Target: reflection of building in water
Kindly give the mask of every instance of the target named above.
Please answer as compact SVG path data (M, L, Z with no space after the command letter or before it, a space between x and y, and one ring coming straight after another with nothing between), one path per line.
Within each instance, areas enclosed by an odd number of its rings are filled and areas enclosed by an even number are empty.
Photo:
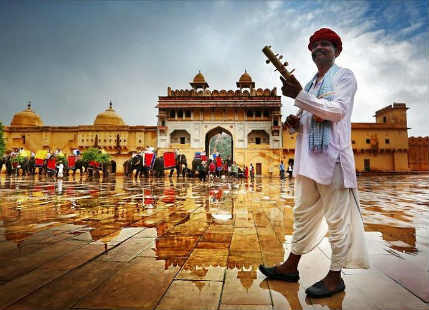
M416 246L416 234L415 227L396 227L387 225L366 223L365 226L365 231L369 232L373 231L380 232L382 235L383 240L389 242L391 248L400 251L404 251L413 253L417 251Z

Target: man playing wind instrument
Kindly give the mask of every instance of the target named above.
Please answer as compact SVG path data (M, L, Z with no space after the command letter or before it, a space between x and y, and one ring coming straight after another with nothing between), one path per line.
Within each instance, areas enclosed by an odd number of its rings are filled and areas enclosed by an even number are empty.
M335 65L335 58L339 56L342 50L342 39L333 31L323 27L310 37L308 47L318 71L304 89L294 76L286 80L281 77L283 84L282 91L285 96L295 99L295 104L300 110L297 115L288 115L287 124L297 132L294 172L295 184L294 230L290 255L281 265L270 267L260 266L260 271L269 278L292 282L299 281L298 265L302 255L311 251L321 242L328 232L332 251L330 270L324 278L306 289L307 296L316 297L326 297L345 290L345 285L341 275L342 268L368 268L368 255L365 241L363 224L360 212L353 152L351 145L351 117L357 85L353 72Z

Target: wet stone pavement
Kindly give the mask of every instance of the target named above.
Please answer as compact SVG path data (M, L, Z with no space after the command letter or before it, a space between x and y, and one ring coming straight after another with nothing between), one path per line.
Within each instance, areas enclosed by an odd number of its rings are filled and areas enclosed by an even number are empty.
M259 264L273 265L282 262L289 252L293 223L292 211L294 200L293 182L264 178L249 182L241 180L220 180L205 183L179 178L142 180L126 179L119 177L102 181L71 179L59 180L0 176L0 309L220 309L224 310L307 309L429 309L429 175L409 175L405 176L376 176L359 178L361 207L371 259L371 268L367 270L343 270L346 291L330 298L312 299L305 296L304 289L324 276L329 267L330 247L326 239L312 252L303 256L300 265L301 280L297 283L267 280L257 269Z

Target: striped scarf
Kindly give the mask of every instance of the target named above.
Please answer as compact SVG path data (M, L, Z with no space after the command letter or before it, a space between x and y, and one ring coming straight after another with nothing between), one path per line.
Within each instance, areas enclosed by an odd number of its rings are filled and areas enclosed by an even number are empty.
M318 153L324 152L327 150L330 140L331 136L330 132L332 126L331 121L325 120L321 122L317 122L312 117L311 122L311 127L309 135L309 147L310 151ZM331 102L334 98L333 78L339 69L339 67L334 64L323 77L322 84L319 89L317 94L317 98L322 98L327 100ZM313 78L305 87L305 91L308 92L313 84L317 77L317 73Z

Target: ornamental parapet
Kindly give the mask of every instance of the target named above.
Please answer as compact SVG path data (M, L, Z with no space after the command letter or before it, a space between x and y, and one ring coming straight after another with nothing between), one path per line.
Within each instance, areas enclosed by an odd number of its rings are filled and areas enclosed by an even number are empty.
M189 90L185 89L180 89L172 90L170 86L167 89L167 96L170 97L235 97L250 97L248 96L255 97L253 96L260 97L272 97L277 96L277 88L275 87L271 90L267 88L265 89L260 88L256 89L244 90L236 89L238 90L210 90L206 89L202 90L191 89Z

